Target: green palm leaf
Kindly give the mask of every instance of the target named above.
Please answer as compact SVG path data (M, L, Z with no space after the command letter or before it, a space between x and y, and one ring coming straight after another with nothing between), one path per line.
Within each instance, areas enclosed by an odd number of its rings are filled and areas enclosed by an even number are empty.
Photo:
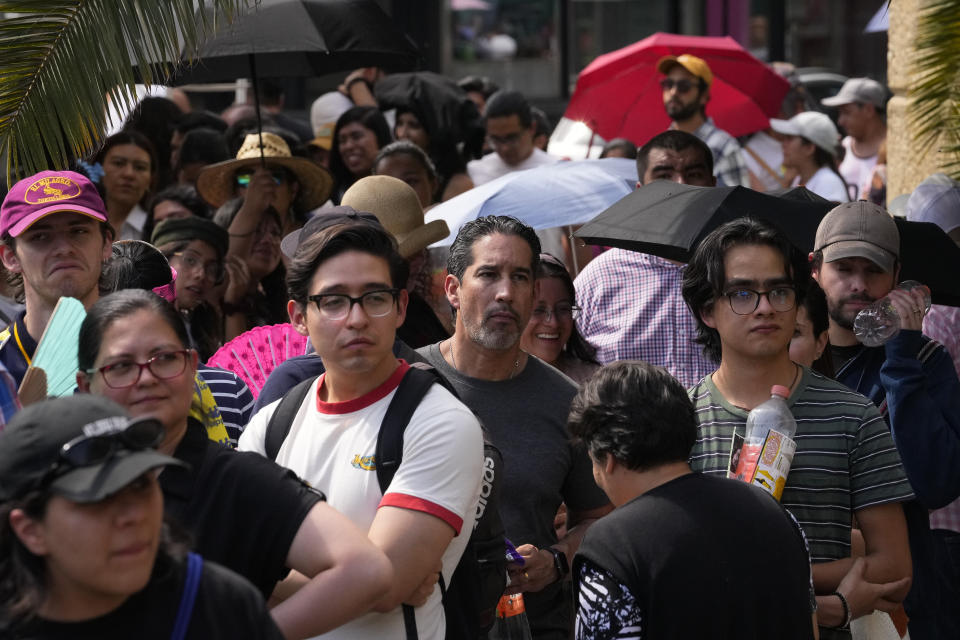
M212 31L217 20L228 19L248 4L248 0L212 0L213 12L196 12L197 0L0 0L0 13L11 16L0 20L0 155L7 154L7 181L50 168L65 168L70 157L81 157L91 151L103 136L108 100L129 110L136 101L134 64L142 71L140 81L146 84L162 83L174 69L169 62L179 59L181 48L193 53Z
M916 51L914 74L908 95L914 100L911 121L915 134L915 139L923 149L940 143L940 135L945 136L940 151L939 165L956 179L960 179L960 81L960 3L955 0L926 0L920 14L917 26Z

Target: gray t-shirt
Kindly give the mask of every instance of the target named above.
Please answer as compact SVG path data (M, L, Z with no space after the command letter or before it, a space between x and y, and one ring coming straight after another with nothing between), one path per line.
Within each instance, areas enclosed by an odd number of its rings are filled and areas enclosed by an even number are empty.
M577 390L576 383L532 355L523 370L513 379L493 382L464 376L448 364L440 353L438 343L417 350L423 357L451 382L463 402L479 416L490 438L503 455L504 465L500 503L500 511L508 537L516 546L529 543L541 548L554 544L557 540L553 526L554 516L562 501L573 511L594 509L608 504L608 499L594 482L591 463L586 451L571 444L566 428L570 404ZM537 594L524 594L525 606L536 638L568 639L572 616L569 598L564 596L559 584L553 584Z

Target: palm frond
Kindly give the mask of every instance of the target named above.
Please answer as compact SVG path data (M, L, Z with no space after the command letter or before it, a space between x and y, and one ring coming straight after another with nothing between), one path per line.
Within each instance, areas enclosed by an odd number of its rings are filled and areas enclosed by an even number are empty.
M174 69L172 62L180 58L181 51L196 52L219 20L230 20L250 0L212 0L213 10L197 12L197 0L0 0L0 13L11 16L0 20L0 155L7 154L7 180L51 168L65 168L69 158L82 157L97 145L105 128L108 100L128 110L136 102L135 85L138 81L148 85L162 83Z
M926 0L921 10L917 25L917 31L914 70L908 94L912 101L911 123L916 141L923 149L940 144L938 164L956 179L960 179L960 81L960 4L955 0Z

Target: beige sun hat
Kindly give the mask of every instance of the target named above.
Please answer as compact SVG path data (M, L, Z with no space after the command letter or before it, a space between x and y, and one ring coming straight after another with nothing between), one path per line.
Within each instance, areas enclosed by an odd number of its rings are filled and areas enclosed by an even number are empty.
M449 228L444 220L435 220L425 224L422 206L416 192L404 182L394 177L378 175L365 177L357 181L346 191L341 200L342 205L349 206L356 210L373 213L388 232L397 240L399 253L405 258L409 258L433 243L449 235Z
M234 176L239 169L246 168L254 169L261 164L260 139L262 134L262 143L263 155L268 165L282 166L295 174L299 183L299 192L293 207L300 211L308 211L319 206L329 198L333 185L333 179L328 171L307 159L292 156L289 147L282 137L269 131L261 134L253 133L247 135L235 158L208 166L201 171L197 181L197 190L202 198L215 207L219 207L235 195Z

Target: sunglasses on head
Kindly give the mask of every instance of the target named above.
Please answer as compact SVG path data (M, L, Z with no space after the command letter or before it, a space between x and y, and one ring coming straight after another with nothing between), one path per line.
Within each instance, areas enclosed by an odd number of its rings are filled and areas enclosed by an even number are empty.
M661 88L665 91L669 91L676 87L679 93L685 93L691 90L695 86L695 83L687 79L682 79L676 80L669 78L663 78L660 82Z
M245 170L236 173L235 178L236 186L245 188L249 187L255 172L251 170ZM287 182L288 178L286 170L279 168L274 168L269 171L276 185L281 185Z

